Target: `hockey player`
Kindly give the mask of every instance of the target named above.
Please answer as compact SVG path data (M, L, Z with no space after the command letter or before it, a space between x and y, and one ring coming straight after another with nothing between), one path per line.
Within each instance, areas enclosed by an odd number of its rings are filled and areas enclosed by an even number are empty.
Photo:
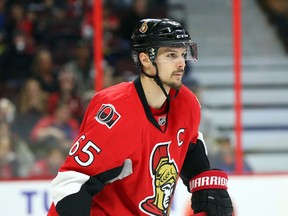
M196 43L192 41L188 33L179 23L169 19L144 19L139 22L132 35L132 57L141 74L132 82L126 82L105 89L95 94L88 107L82 123L78 139L72 145L65 163L60 169L58 174L52 182L52 194L53 202L49 211L48 216L126 216L145 215L156 216L169 215L172 200L177 181L181 177L188 190L193 194L191 201L194 213L207 214L211 216L231 216L233 209L230 197L227 191L227 176L223 171L211 169L202 135L198 130L200 119L200 106L196 96L181 83L187 61L197 61Z

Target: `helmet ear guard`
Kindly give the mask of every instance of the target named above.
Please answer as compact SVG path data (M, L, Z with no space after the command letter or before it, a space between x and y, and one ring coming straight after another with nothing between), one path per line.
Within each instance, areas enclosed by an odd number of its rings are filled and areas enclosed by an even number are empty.
M136 67L141 70L142 66L141 68L141 63L139 58L139 54L142 52L146 53L149 57L149 58L153 64L154 62L155 64L156 55L157 57L158 48L156 49L153 47L151 47L146 49L132 50L131 55L133 60Z

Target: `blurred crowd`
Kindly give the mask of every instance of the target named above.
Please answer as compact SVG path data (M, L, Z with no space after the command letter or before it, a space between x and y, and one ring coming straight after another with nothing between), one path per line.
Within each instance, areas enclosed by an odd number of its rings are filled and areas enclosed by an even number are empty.
M94 93L93 39L93 0L65 0L61 1L51 0L0 0L0 179L21 178L51 178L56 175L59 167L64 161L69 148L78 134L79 127L87 105ZM145 17L152 17L157 18L166 17L166 0L155 1L145 0L103 0L103 17L104 39L103 43L104 57L104 88L123 81L132 80L136 73L134 66L130 58L130 38L133 28L138 21Z
M266 15L270 23L274 26L278 36L280 40L283 44L286 52L288 55L288 0L257 0L257 1L262 8Z

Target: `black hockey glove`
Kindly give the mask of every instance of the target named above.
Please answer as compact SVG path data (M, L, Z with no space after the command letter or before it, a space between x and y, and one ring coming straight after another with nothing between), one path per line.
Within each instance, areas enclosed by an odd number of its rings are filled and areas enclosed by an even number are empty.
M227 191L227 185L228 177L226 173L220 170L209 170L201 173L197 175L191 180L189 184L189 188L192 193L191 204L192 202L192 208L196 214L202 212L206 212L208 216L232 216L233 210L232 202L230 197Z

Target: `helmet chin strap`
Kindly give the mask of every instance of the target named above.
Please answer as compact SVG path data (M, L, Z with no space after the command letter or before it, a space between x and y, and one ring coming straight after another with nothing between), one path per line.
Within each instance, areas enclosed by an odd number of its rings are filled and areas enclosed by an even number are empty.
M158 67L155 61L152 60L152 64L153 64L156 70L156 74L153 76L148 74L143 70L142 69L142 73L146 76L150 78L154 78L153 79L156 83L159 86L166 97L168 99L170 98L169 93L168 95L161 80L159 76L159 72Z
M157 55L158 49L153 48L149 48L148 50L148 54L150 59L156 70L156 74L153 76L148 74L142 69L143 74L150 78L153 78L154 80L160 88L168 100L169 99L170 99L169 93L168 95L161 80L159 76L159 72L158 67L155 61L155 56Z
M159 72L158 67L155 61L152 62L154 66L156 69L156 75L152 78L154 78L154 80L161 89L164 94L168 100L170 97L167 93L161 80L159 76Z

